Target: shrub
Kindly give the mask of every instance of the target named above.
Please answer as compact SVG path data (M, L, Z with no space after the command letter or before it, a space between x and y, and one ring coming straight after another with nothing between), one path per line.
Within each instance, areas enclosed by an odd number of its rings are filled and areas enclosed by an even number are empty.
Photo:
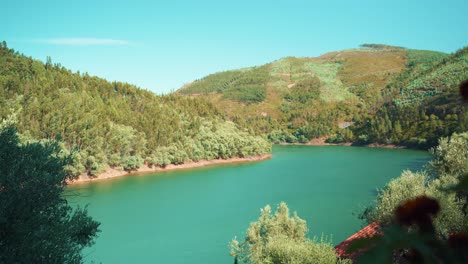
M235 238L230 244L231 249L230 254L238 260L248 263L286 263L297 264L320 263L336 263L340 261L336 255L333 247L331 243L322 239L319 241L316 239L310 240L305 236L308 230L306 222L294 213L292 217L286 204L283 202L278 205L275 214L272 214L271 207L268 205L261 210L259 220L250 224L244 242L240 243Z
M124 160L123 167L124 170L129 171L135 170L139 168L143 163L143 159L141 157L135 156L130 156Z
M373 222L375 221L384 224L388 224L392 222L392 219L395 208L405 201L424 194L427 180L427 176L423 173L414 173L410 171L405 171L397 178L392 180L386 185L384 189L379 191L375 208L375 211L371 213L368 217L369 222Z
M456 184L458 180L451 176L444 176L431 180L423 173L415 173L408 171L404 171L400 177L390 181L384 189L378 194L376 205L374 209L368 208L363 216L370 222L377 222L384 225L388 225L394 223L394 215L395 209L406 201L410 200L416 197L424 195L428 197L437 199L440 205L441 209L440 213L435 217L434 222L436 233L440 238L447 238L451 232L458 232L462 231L468 227L468 223L466 219L463 207L464 205L463 201L458 198L455 193L447 192L448 187Z
M433 155L433 159L430 163L430 166L433 171L440 175L450 175L454 176L458 178L462 175L468 172L468 131L463 133L459 134L454 133L451 138L446 137L439 140L439 145L431 150L431 154Z

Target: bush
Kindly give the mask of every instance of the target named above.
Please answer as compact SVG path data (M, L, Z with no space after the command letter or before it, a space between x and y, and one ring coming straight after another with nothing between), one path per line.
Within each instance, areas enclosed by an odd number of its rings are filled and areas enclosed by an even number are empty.
M123 167L124 170L129 171L135 170L139 168L143 163L143 159L141 157L135 156L130 156L124 160Z
M374 209L369 208L365 211L363 216L368 223L376 221L381 224L386 225L394 223L394 215L395 209L406 201L424 195L428 197L437 199L440 205L441 209L440 213L435 217L434 221L436 233L440 238L447 238L451 232L458 232L462 231L468 227L468 223L463 209L464 205L463 201L458 198L455 193L447 192L448 187L456 184L458 180L451 176L444 176L431 180L423 173L415 173L408 171L404 171L400 177L390 181L384 189L378 194L376 205Z
M306 236L308 229L305 221L298 217L295 212L291 218L289 209L283 201L278 206L274 215L272 214L271 207L268 205L261 210L259 220L250 224L244 242L240 243L235 239L229 244L231 249L230 254L242 262L257 264L262 263L286 263L297 264L320 263L337 263L339 260L331 243L323 240L309 240Z
M94 156L88 156L86 160L85 167L89 176L96 176L102 169L101 165L98 161Z
M120 166L122 162L121 158L119 154L113 153L115 154L111 154L108 160L108 162L109 166L114 167Z
M453 192L447 192L447 187L455 185L459 181L451 176L443 176L432 181L426 189L425 193L428 197L435 198L438 202L441 208L441 210L434 220L437 234L446 240L450 234L465 231L468 227L468 219L465 214L464 209L464 202Z
M288 133L286 131L282 130L274 130L268 134L268 140L273 143L276 144L283 143L281 142L286 142L286 138L288 137Z
M152 166L155 165L164 168L171 163L171 159L170 161L169 157L167 148L157 148L154 153L147 159L148 165Z
M396 207L397 207L405 201L424 194L427 180L427 176L423 173L414 173L410 171L405 171L397 178L392 180L386 185L384 189L379 191L376 204L375 209L368 217L367 215L368 222L373 222L375 221L382 224L390 224L393 220L393 214Z
M459 134L454 133L450 138L446 137L439 140L439 145L431 150L431 154L433 155L433 159L430 163L431 169L436 173L440 175L450 175L454 176L458 178L464 174L468 172L468 131L463 133Z
M347 142L351 142L354 140L354 136L352 131L347 128L344 129L332 136L328 138L327 138L326 142L329 143L335 143L335 144Z

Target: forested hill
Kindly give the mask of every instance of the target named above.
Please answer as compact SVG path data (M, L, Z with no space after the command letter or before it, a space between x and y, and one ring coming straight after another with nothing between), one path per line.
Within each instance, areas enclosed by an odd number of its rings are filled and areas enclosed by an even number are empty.
M15 123L24 140L60 140L65 152L74 151L74 164L67 169L71 174L76 175L86 172L91 175L97 174L108 166L119 167L129 170L137 168L145 161L148 165L164 166L168 164L179 164L191 160L226 158L237 156L241 157L268 153L272 150L270 143L258 136L254 136L246 129L228 121L206 100L194 99L175 95L159 96L126 83L112 82L86 74L74 73L58 64L54 64L48 59L46 64L9 49L4 41L0 47L0 118L6 122Z
M272 142L298 142L305 143L315 139L326 140L333 143L350 142L357 144L377 143L406 145L423 148L435 145L437 138L456 132L466 131L468 119L466 108L459 103L458 86L462 80L468 79L468 48L464 48L452 55L439 52L418 50L375 44L363 44L361 48L327 53L319 57L309 58L288 57L261 66L217 73L195 81L181 88L177 93L194 97L202 97L216 106L238 124L248 123L254 127L256 134L267 134Z

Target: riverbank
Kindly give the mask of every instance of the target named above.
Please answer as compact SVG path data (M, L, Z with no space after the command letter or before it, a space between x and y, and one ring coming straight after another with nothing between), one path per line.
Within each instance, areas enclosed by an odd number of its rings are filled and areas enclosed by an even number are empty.
M137 174L145 174L157 172L163 172L168 171L189 169L210 166L226 164L233 164L251 162L261 161L266 160L272 157L271 153L266 155L246 157L243 158L238 157L227 159L202 160L195 162L189 162L178 165L171 164L163 168L154 166L150 167L145 164L136 170L129 172L121 169L115 168L109 168L103 172L99 174L94 177L90 177L84 174L79 176L78 178L68 183L69 184L76 184L87 183L97 181L107 180L118 177L129 176Z
M289 145L310 146L359 146L357 145L353 145L352 142L334 143L329 143L325 142L326 138L317 138L305 143L281 143L278 145ZM372 144L362 145L358 145L362 147L378 148L399 149L404 149L408 148L404 146L400 146L392 144L388 144L370 143Z

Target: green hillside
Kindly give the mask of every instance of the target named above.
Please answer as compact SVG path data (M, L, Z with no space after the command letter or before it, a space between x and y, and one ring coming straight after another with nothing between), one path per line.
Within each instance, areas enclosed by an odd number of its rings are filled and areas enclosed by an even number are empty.
M432 100L456 93L456 88L460 81L467 78L466 48L452 55L439 52L408 49L376 44L364 44L361 48L332 52L313 58L302 58L288 57L261 66L212 74L183 87L177 93L193 97L202 97L211 102L238 124L251 124L256 134L268 134L272 142L299 142L304 143L317 139L339 142L348 141L362 144L371 142L405 144L411 138L424 136L417 131L412 131L403 138L373 136L363 124L377 116L379 111L392 105L400 109L422 109ZM457 115L457 124L445 128L445 116L438 116L447 133L462 129L460 123L467 121L459 117L466 111L461 109L450 109L450 115ZM439 137L447 134L433 131ZM436 112L435 116L449 114ZM389 130L389 135L394 130L393 125ZM427 117L434 113L428 110ZM427 147L426 142L419 147Z
M149 165L164 166L171 163L176 164L204 159L209 159L250 156L270 152L271 146L267 141L260 137L252 135L243 128L228 121L207 101L173 95L159 96L126 83L112 82L86 74L74 73L58 64L53 64L49 58L46 64L9 49L3 41L0 47L0 118L16 125L24 140L40 140L59 139L65 152L74 151L74 165L68 168L71 174L77 175L85 172L92 176L109 166L131 170L137 168L144 162Z
M439 137L449 136L454 132L463 132L468 130L468 116L466 104L461 103L459 88L461 82L468 79L468 46L449 56L439 56L438 54L409 50L408 54L409 62L407 68L395 79L387 87L393 95L374 116L360 117L353 131L361 136L362 141L372 142L401 144L416 147L428 147L436 145Z

